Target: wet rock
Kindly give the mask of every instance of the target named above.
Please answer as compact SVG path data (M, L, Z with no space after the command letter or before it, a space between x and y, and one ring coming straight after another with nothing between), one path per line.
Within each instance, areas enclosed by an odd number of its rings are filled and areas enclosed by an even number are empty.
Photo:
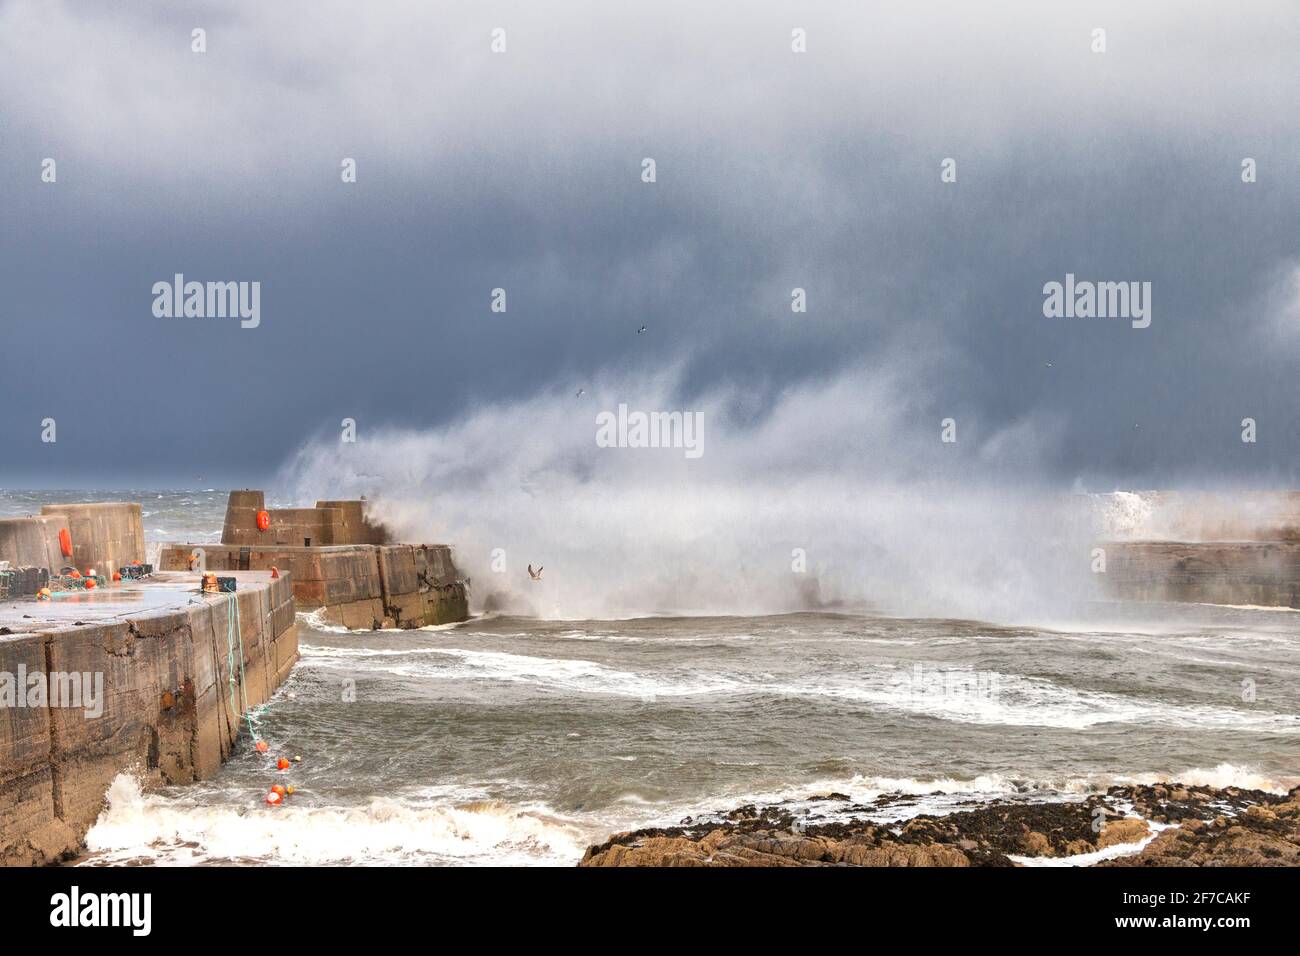
M1260 791L1171 784L1115 787L1081 801L980 804L941 816L924 814L883 824L853 817L853 812L876 812L900 802L900 796L859 807L843 794L822 795L821 800L837 800L849 805L836 811L848 818L829 821L786 805L770 807L745 806L711 819L687 819L683 826L618 834L586 851L582 866L1013 866L1010 856L1069 857L1142 840L1150 835L1148 820L1164 819L1174 823L1138 852L1101 863L1106 866L1300 865L1300 787L1284 797Z
M1114 845L1139 841L1149 835L1149 828L1145 820L1127 818L1107 823L1098 835L1096 849L1103 849Z

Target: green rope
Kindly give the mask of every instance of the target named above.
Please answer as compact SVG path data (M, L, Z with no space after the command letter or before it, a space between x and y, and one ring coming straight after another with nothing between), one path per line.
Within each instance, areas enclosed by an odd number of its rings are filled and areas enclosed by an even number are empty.
M248 704L244 666L244 653L237 595L233 592L229 594L227 621L228 654L227 661L230 689L230 708L232 713L236 711L234 651L236 634L238 636L239 654L239 677L238 682L243 706L241 712L248 724L249 734L256 741L261 739L257 729L258 718Z

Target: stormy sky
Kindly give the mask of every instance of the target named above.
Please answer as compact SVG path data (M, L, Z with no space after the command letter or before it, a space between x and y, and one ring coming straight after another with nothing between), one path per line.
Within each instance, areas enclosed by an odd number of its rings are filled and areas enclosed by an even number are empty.
M602 384L601 400L636 399L634 384L673 368L673 408L729 386L746 398L735 414L761 423L794 388L822 396L799 411L820 420L871 416L874 388L815 390L845 374L869 383L893 371L904 394L880 408L893 430L938 443L941 418L954 417L970 461L1017 460L1017 444L1033 444L1035 472L1061 487L1295 486L1300 477L1300 21L1293 3L651 3L56 3L4 0L0 23L0 487L263 485L308 442L334 440L345 417L368 429L443 430L487 407L511 407L526 431L531 398ZM235 319L156 318L151 287L179 272L189 280L261 282L261 326L244 330ZM1043 284L1065 278L1152 283L1152 322L1043 317ZM807 313L791 312L792 288L807 289ZM507 312L490 311L492 289L507 290ZM1245 417L1257 420L1258 442L1240 441ZM57 442L40 441L44 418L57 420ZM357 182L341 181L343 158L356 159ZM193 28L206 30L206 53L191 52ZM791 51L793 29L806 30L807 53ZM957 182L940 180L944 158L956 160ZM573 403L573 418L590 423L595 406ZM1254 159L1258 181L1242 182L1242 159ZM56 160L57 182L42 182L44 159ZM644 158L655 159L656 182L641 181ZM493 29L505 30L506 52L491 51ZM1105 29L1105 53L1093 52L1095 28Z

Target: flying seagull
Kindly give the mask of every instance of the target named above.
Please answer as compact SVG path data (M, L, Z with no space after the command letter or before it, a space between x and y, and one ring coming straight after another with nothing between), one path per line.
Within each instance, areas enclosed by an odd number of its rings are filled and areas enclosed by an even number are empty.
M639 335L647 331L647 327L643 323L637 331Z
M580 397L585 393L585 389L581 388L579 388L576 393L576 397Z
M543 567L539 567L535 572L530 563L527 569L531 580L536 581L541 580Z

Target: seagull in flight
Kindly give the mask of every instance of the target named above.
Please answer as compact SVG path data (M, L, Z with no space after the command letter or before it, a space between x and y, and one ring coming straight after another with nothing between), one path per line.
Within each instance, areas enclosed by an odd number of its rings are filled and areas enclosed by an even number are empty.
M581 397L585 392L585 388L579 388L576 393L576 397Z
M639 335L647 331L647 327L643 324L637 331Z
M536 581L541 580L543 567L539 567L535 572L530 563L527 568L527 570L531 580Z

